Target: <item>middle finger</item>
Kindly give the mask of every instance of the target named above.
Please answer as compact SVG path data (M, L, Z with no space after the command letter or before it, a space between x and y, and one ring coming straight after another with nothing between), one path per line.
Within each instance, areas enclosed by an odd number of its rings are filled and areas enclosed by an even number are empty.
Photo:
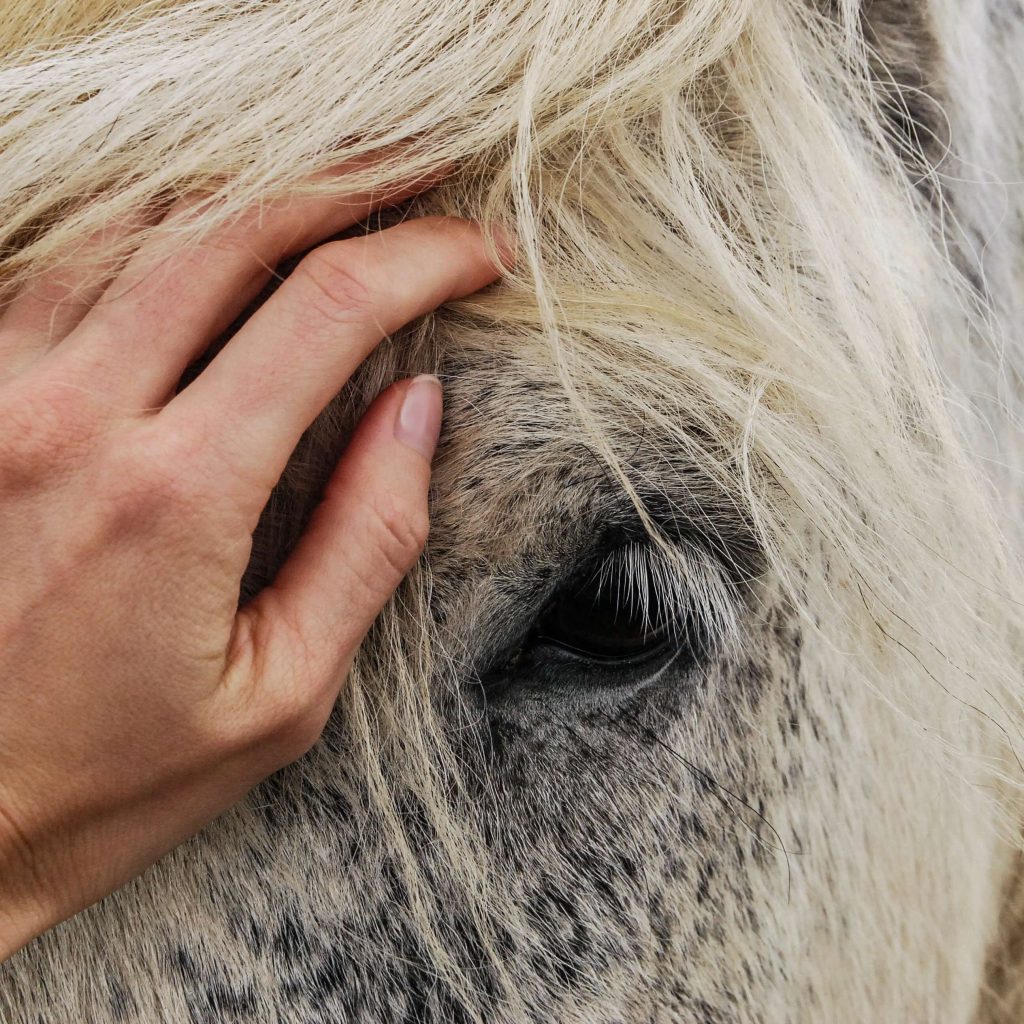
M453 299L469 295L500 277L502 266L492 261L480 226L451 218L423 217L357 239L328 243L310 254L268 302L257 311L199 376L167 405L154 422L166 426L167 433L197 440L219 468L229 464L239 480L252 482L253 511L261 510L301 435L381 339L408 322Z

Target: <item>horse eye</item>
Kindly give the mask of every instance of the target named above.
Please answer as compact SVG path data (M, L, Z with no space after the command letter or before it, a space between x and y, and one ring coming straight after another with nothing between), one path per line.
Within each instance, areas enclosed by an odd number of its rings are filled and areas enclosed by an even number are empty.
M559 592L545 609L535 627L534 638L536 643L554 645L580 658L604 662L637 660L665 648L672 639L670 626L654 588L649 586L642 592L617 586L615 580L602 579L595 574Z

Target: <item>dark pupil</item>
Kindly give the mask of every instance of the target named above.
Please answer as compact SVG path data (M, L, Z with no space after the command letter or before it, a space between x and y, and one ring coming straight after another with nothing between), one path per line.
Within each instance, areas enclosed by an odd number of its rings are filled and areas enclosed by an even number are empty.
M539 639L556 643L576 653L594 658L621 659L639 655L662 645L667 640L667 628L663 621L655 595L629 595L618 592L613 582L600 587L595 579L589 579L558 595L546 610L539 624Z

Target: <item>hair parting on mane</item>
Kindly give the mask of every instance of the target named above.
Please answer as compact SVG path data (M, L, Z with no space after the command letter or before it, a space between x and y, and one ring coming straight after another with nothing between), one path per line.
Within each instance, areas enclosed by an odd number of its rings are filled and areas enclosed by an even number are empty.
M1000 339L934 226L943 199L933 168L898 151L882 107L894 103L892 82L878 85L857 0L842 0L826 12L799 0L479 0L300 0L95 0L79 4L18 0L0 28L0 267L8 290L29 280L107 225L199 192L209 197L178 231L183 247L279 192L382 191L451 163L455 175L412 207L514 228L521 258L502 286L453 304L429 322L442 332L449 317L482 347L499 336L546 361L572 410L565 436L581 434L635 504L658 551L623 569L623 587L653 579L672 607L689 600L715 635L738 636L737 603L720 571L666 537L646 508L620 425L640 421L750 526L768 576L779 581L806 629L821 633L837 651L857 651L865 687L893 680L881 697L927 727L932 750L978 784L994 778L1010 800L1020 786L1020 569L987 481L976 468L987 442L962 387L951 384L935 353L958 350L968 382L1002 352ZM373 654L361 657L340 700L345 750L326 742L313 756L359 758L368 786L361 812L378 824L422 948L471 1015L481 1016L472 971L449 953L456 903L513 1007L518 997L501 961L492 920L505 899L492 875L455 745L434 705L438 693L457 694L459 653L430 616L430 560L415 571L374 630ZM450 869L446 885L422 877L408 832L409 806ZM170 229L143 225L99 254L98 279L143 239ZM1006 755L982 760L980 738L996 730ZM330 182L310 182L311 173L344 166ZM931 198L916 185L936 178Z

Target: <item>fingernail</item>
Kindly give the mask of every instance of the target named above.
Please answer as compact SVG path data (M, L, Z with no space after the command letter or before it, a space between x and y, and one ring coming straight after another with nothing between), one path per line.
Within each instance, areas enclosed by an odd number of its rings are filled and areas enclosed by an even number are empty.
M395 423L395 436L405 444L421 453L426 459L431 460L435 451L441 427L443 401L441 382L435 375L425 374L413 378L407 386L402 404Z

